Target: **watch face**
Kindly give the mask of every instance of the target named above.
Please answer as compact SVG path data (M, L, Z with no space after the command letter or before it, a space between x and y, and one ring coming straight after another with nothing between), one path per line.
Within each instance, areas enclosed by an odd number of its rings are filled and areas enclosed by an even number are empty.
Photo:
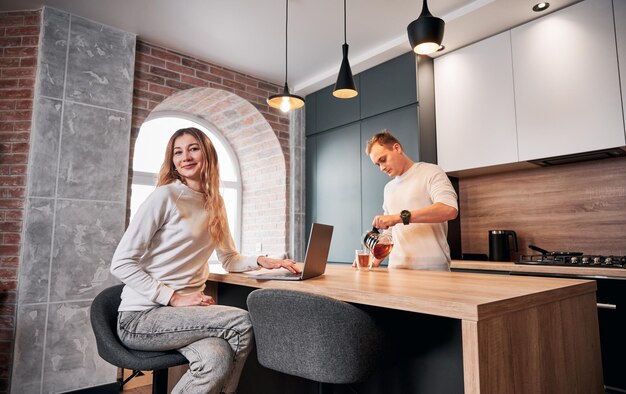
M409 224L410 216L411 216L409 211L405 210L403 210L402 212L401 210L400 216L404 224Z

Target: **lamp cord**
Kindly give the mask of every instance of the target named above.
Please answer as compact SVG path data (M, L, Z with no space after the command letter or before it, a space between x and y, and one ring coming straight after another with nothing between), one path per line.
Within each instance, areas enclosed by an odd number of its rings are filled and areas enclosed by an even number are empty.
M347 44L346 25L346 0L344 0L344 44Z
M288 64L287 49L288 51L288 0L286 0L286 13L285 34L285 85L287 82L287 78L288 74L287 70Z

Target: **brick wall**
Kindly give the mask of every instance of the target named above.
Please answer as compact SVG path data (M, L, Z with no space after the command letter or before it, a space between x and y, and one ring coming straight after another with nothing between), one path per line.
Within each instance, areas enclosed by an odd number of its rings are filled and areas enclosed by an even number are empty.
M28 158L34 90L34 83L40 27L40 11L0 12L0 394L7 393L12 360L16 307L17 273L19 262L24 202L26 193L26 171ZM132 148L140 126L151 111L167 97L179 91L197 87L210 87L231 92L249 101L265 118L276 134L286 161L286 177L287 187L281 192L288 196L289 164L289 117L267 106L265 98L280 91L280 86L212 64L154 45L138 41L135 74L133 109ZM264 197L270 202L272 196ZM289 215L285 207L284 216Z
M34 91L34 83L40 27L40 11L35 11L0 13L0 393L7 393L11 366L15 323L17 278L20 250L27 166Z
M281 87L247 75L151 44L138 40L137 46L134 88L133 117L131 148L133 147L139 128L151 111L166 99L178 92L198 87L209 87L233 93L251 103L270 125L277 137L282 151L282 157L266 157L260 145L267 144L260 133L256 136L243 132L235 138L229 138L238 155L244 180L243 201L242 252L246 254L254 253L255 243L263 241L263 253L277 254L288 251L289 247L289 219L289 116L268 106L265 100L268 96L279 92ZM235 110L243 123L255 121L248 108L240 105L234 100L225 100L207 109L201 98L199 103L190 99L188 106L197 108L197 114L208 113L213 117L213 124L220 124L219 115ZM276 164L272 165L271 161L284 158L285 170L284 180L272 180L273 185L268 184L268 179L257 179L264 176L263 171L274 171L278 169Z
M137 44L133 109L133 137L136 137L139 128L152 109L153 109L167 97L179 91L197 87L209 87L229 91L245 99L255 106L268 122L276 133L281 145L285 157L289 158L289 117L277 110L269 107L266 102L267 97L280 91L281 87L247 75L151 44L138 40Z

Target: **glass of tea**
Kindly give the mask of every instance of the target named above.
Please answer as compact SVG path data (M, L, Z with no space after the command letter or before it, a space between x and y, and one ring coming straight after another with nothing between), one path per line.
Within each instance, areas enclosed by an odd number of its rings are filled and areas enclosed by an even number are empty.
M371 265L372 263L371 261L369 252L366 250L356 250L355 253L355 257L356 265L359 270L367 269L371 269Z

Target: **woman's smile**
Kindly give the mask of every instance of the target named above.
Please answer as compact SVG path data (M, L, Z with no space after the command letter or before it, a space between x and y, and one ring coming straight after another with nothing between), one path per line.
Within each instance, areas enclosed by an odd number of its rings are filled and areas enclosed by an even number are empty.
M195 190L200 190L201 172L205 159L199 143L192 135L184 134L175 139L173 151L173 164L180 175L188 186Z

